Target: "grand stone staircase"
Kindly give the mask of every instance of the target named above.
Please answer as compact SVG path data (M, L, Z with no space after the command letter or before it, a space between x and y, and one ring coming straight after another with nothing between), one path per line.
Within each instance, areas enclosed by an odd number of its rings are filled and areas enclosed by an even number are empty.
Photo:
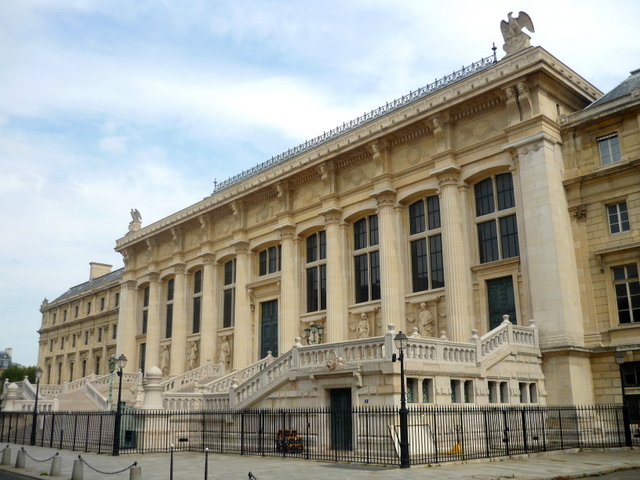
M161 381L162 407L171 410L197 410L201 409L254 408L289 382L299 379L312 379L316 376L345 374L355 376L361 385L363 376L397 373L390 366L395 347L392 340L396 333L392 324L385 336L334 343L303 346L297 341L290 350L276 359L270 355L242 369L226 373L223 365L206 364L184 374ZM509 358L524 357L536 359L540 356L537 329L532 321L528 327L513 325L506 315L502 324L480 338L474 330L468 343L453 342L443 337L435 338L410 337L405 357L408 374L436 374L442 376L453 376L462 372L485 372ZM63 385L40 385L39 411L111 410L117 398L117 376L113 375L113 397L111 405L108 400L111 375L99 376L92 375ZM124 374L123 381L122 399L129 407L142 408L144 399L142 371L135 374ZM26 379L19 383L21 399L16 403L21 411L32 411L35 397L35 387Z

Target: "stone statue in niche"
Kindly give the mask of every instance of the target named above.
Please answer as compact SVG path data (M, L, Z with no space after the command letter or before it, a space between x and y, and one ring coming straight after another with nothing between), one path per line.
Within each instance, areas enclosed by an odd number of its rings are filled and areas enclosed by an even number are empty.
M359 339L364 338L368 338L370 335L370 326L368 317L366 313L362 313L358 324L357 331L357 338Z
M225 372L229 372L231 365L231 346L229 340L227 336L223 336L218 350L219 354L219 363L224 364L225 368Z
M419 324L419 333L424 337L433 337L433 327L434 321L433 316L427 307L426 303L420 303Z
M507 55L508 56L513 54L530 46L530 37L522 31L523 27L533 33L535 32L532 21L528 14L521 11L516 18L511 17L513 12L509 12L507 21L501 21L500 27L505 42L503 48Z
M162 372L163 377L168 376L170 371L170 347L166 345L161 347L160 362L160 368Z
M192 370L196 368L197 367L198 353L198 346L197 342L193 341L194 342L190 342L189 346L188 355L188 359L189 369Z

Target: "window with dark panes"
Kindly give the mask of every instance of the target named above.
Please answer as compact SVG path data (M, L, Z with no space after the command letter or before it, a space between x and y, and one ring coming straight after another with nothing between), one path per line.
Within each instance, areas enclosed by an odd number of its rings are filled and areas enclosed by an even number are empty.
M175 285L174 279L171 279L166 282L166 289L167 295L166 294L165 324L165 338L171 338L172 334L173 316L174 285Z
M223 298L223 328L233 327L235 318L235 292L236 270L236 259L228 261L224 265L224 275Z
M377 215L373 215L362 219L354 223L354 266L355 302L360 303L380 299L380 258L378 248L379 241L378 220Z
M306 275L307 297L307 312L312 312L326 309L326 284L327 280L326 267L326 232L320 231L309 236L306 240Z
M444 287L444 276L439 196L430 196L425 199L418 200L409 206L410 242L412 277L412 291L415 292Z
M628 324L640 322L640 284L638 276L638 269L636 264L617 267L612 268L619 322L621 324Z
M486 263L519 256L519 246L517 220L515 212L515 198L512 175L509 173L497 175L479 182L475 186L476 215L479 256L480 263Z
M144 288L143 293L142 315L141 330L141 334L147 334L148 320L149 299L150 293L150 287L148 286Z
M192 308L192 333L200 333L201 315L202 289L202 270L197 270L193 275L193 285Z
M273 246L259 252L259 275L261 276L273 273L280 271L281 267L281 246Z

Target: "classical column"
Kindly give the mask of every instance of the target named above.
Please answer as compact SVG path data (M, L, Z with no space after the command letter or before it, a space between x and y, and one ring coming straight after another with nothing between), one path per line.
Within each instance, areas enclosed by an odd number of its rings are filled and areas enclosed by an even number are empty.
M325 334L325 342L336 342L348 339L348 301L349 296L347 275L350 270L346 261L343 234L341 227L341 210L337 208L331 208L320 212L325 218L327 264L327 300Z
M206 253L203 257L203 268L201 326L201 333L199 363L201 367L209 360L213 364L216 360L215 354L217 341L216 334L216 319L220 317L215 316L216 294L220 288L219 275L217 275L219 268L215 262L215 255Z
M147 311L146 355L145 364L146 369L152 366L160 367L160 362L159 354L160 346L161 325L160 318L159 291L159 272L149 272L149 303Z
M465 239L465 230L463 226L465 219L464 210L466 206L461 202L459 188L462 188L459 181L460 166L455 165L449 165L431 172L438 178L440 189L440 201L442 225L443 260L445 277L448 333L449 340L464 342L469 340L473 326L470 310L471 287L470 266Z
M547 401L551 404L593 404L593 392L591 370L589 359L581 350L584 345L584 327L574 240L563 181L564 171L562 156L557 140L547 133L542 132L510 143L502 147L518 158L517 164L522 213L518 219L519 230L525 231L527 235L519 235L521 257L527 255L530 294L531 316L538 327L541 351L546 352L543 366L548 394Z
M383 332L387 330L386 325L393 324L401 326L404 324L405 314L404 299L405 293L400 252L404 251L399 242L399 232L394 209L396 205L396 193L394 189L387 188L371 194L377 200L378 208L377 214L379 223L380 255L381 297L381 309L383 324Z
M246 240L240 240L234 243L236 251L235 323L233 342L233 364L232 369L240 369L252 363L253 355L253 347L251 312L247 292L247 285L249 277L248 246L249 242Z
M136 358L136 329L137 325L136 318L137 293L135 280L125 280L121 282L120 305L118 323L119 327L117 332L116 355L124 354L127 358L132 359ZM125 368L126 372L136 372L136 367L135 362L128 362Z
M185 263L178 263L173 265L175 274L174 280L173 318L171 344L171 376L179 375L185 372L186 358L187 313L186 304L186 284Z
M298 276L299 255L296 240L294 240L295 234L295 226L287 224L277 227L281 235L281 246L282 250L281 261L281 277L279 311L279 331L278 350L280 354L285 353L290 349L299 333L298 322L299 324L299 301L302 291L299 287Z

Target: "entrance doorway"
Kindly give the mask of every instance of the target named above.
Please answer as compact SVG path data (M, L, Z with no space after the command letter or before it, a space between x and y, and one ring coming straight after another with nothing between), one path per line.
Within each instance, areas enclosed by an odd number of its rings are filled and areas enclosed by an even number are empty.
M351 392L350 388L330 389L331 423L331 449L340 450L352 450L353 446L352 433L352 413Z
M502 316L507 314L512 324L517 324L515 297L513 285L513 280L511 276L503 277L486 281L487 288L489 317L489 327L491 331L502 323Z
M261 303L261 341L260 358L265 358L270 350L272 356L277 357L278 355L278 301L276 300Z

